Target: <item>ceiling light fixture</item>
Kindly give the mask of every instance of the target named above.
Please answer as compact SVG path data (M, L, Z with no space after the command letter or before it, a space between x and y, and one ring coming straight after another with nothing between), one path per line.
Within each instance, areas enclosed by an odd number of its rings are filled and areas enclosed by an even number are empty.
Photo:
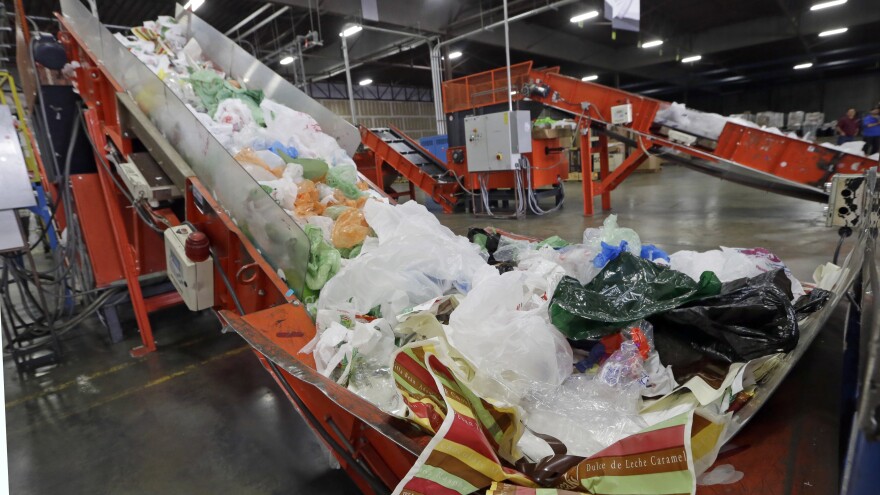
M195 11L204 4L206 0L189 0L183 7L184 10L190 10L194 12Z
M454 51L450 53L449 54L449 59L452 60L459 58L463 55L461 51Z
M804 63L797 65L794 66L794 69L797 70L812 68L813 64L809 62L808 63Z
M341 37L346 37L346 38L358 33L358 32L362 31L363 27L359 25L351 25L342 31L339 35Z
M579 14L569 19L571 23L578 23L589 19L594 18L599 16L599 12L597 11L584 12L586 13Z
M373 80L368 78L361 80L359 83L360 86L365 86L369 85L373 83Z
M294 61L295 57L289 55L284 57L279 61L280 65L288 65Z
M847 0L832 0L830 1L824 2L813 5L810 9L811 11L815 11L837 6L847 3Z
M588 82L597 80L599 76L597 75L589 75L581 78L581 81Z
M653 40L644 43L640 46L643 48L651 48L659 46L663 44L663 40Z
M822 32L819 35L819 37L824 37L831 36L844 33L848 31L848 28L844 27L845 28L838 28Z
M701 55L696 55L692 56L686 57L681 60L682 63L691 63L699 61L702 59Z

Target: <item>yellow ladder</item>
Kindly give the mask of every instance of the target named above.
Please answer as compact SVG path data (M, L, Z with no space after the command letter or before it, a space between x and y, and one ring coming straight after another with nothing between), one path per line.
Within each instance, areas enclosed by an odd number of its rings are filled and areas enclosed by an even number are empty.
M25 113L13 77L6 71L0 71L0 104L7 105L7 91L6 86L8 86L8 91L11 95L15 106L18 122L19 139L22 145L25 161L33 183L40 183L40 174L34 152L33 145L30 138L32 135L29 130Z

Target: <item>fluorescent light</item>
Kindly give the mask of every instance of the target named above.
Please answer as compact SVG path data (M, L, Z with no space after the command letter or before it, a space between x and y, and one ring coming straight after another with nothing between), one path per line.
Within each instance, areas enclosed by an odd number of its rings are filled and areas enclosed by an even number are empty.
M363 29L362 26L358 25L352 25L340 32L339 36L344 37L348 37L353 35L359 32Z
M591 11L589 12L582 13L570 18L570 22L577 23L593 18L600 16L598 11Z
M798 70L811 68L813 65L812 63L808 62L809 63L805 63L797 65L794 66L794 69Z
M691 63L699 61L702 59L701 55L696 55L694 56L686 57L681 60L682 63Z
M589 75L581 78L582 81L586 82L593 81L597 80L599 76L597 75Z
M449 59L452 60L459 58L462 56L462 52L460 51L454 51L449 54Z
M360 86L366 86L372 84L373 80L368 78L361 80L359 83Z
M183 6L184 10L188 9L192 11L195 11L204 4L206 0L190 0Z
M511 92L510 90L510 95L512 96L517 94L517 91L513 90Z
M843 27L845 28L838 28L822 32L819 35L819 37L824 37L831 36L844 33L848 31L848 28Z
M663 40L651 40L653 41L646 42L641 45L642 48L651 48L659 46L663 44Z
M284 57L278 62L282 65L287 65L291 63L295 60L295 57L289 55Z
M845 4L848 0L833 0L824 2L813 5L810 9L812 11L820 10Z

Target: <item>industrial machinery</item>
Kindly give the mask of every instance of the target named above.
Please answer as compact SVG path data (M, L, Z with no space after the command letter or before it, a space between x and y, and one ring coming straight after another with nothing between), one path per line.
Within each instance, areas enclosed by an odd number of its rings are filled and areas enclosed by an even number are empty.
M652 154L710 175L778 193L823 202L829 198L823 186L836 173L859 174L879 165L877 161L771 131L727 121L719 135L705 135L675 128L658 120L658 113L670 104L639 95L562 75L558 68L534 69L531 61L510 66L510 82L515 109L530 110L533 120L547 108L578 123L573 142L559 143L568 136L542 135L533 131L532 154L526 153L532 178L529 184L535 189L554 185L568 175L567 149L578 150L582 168L585 216L595 212L592 197L601 196L602 210L611 209L611 192ZM469 144L473 129L466 124L472 116L494 113L507 108L508 86L506 67L443 82L444 108L448 120L449 138L446 173L427 177L416 176L398 157L379 147L376 153L377 163L382 160L437 200L448 213L454 200L485 186L491 191L516 188L513 171L484 174L480 165L473 163ZM609 138L624 143L629 151L622 164L612 171L608 158ZM600 158L598 180L592 180L592 155L596 151ZM435 192L445 179L441 203ZM365 137L364 144L372 149L375 141ZM590 142L593 134L598 136L598 149ZM448 180L449 175L459 180L454 183Z
M412 425L388 414L315 370L314 357L299 351L316 335L315 323L304 304L304 282L309 256L309 241L297 224L268 194L250 194L243 186L255 181L162 81L133 55L77 0L61 0L60 36L69 60L78 64L72 75L86 108L82 115L97 166L91 171L70 175L67 186L74 192L76 217L81 226L98 287L123 280L128 287L143 344L132 352L136 356L158 349L149 322L150 311L183 301L192 309L211 307L226 328L235 331L253 347L256 356L362 491L380 494L397 485L432 438ZM275 101L310 114L350 155L362 143L373 151L373 176L378 188L384 189L385 164L409 179L448 209L454 207L461 191L483 189L533 190L558 184L568 169L568 162L558 151L558 136L539 141L524 131L534 115L481 110L475 119L460 118L463 132L474 140L450 142L448 167L396 129L358 130L311 99L191 12L180 13L208 59L227 74L262 89ZM590 198L600 194L604 198L653 150L708 159L723 156L757 160L758 152L748 153L746 146L719 142L714 152L672 142L651 126L660 102L560 76L555 71L532 71L530 63L513 71L521 107L534 103L568 111L580 121L581 153L588 158L590 130L631 143L635 150L619 169L602 176L601 182L583 181ZM727 434L731 438L754 415L812 341L862 265L865 245L875 240L876 230L862 223L856 229L857 247L843 264L849 269L833 288L835 299L802 323L800 343L779 369L773 371L752 400L737 412ZM466 90L466 103L455 104L452 85L446 87L446 113L470 112L502 102L498 89L508 83L490 78L488 92ZM177 291L151 294L144 289L145 275L168 272ZM832 156L836 169L825 168L818 178L855 163L851 157ZM734 129L742 142L763 139L759 131ZM817 179L811 176L789 182L800 187ZM163 178L155 183L138 178L138 173ZM864 191L865 202L874 200L874 190ZM600 118L613 112L618 125ZM517 133L504 133L504 126L518 126Z

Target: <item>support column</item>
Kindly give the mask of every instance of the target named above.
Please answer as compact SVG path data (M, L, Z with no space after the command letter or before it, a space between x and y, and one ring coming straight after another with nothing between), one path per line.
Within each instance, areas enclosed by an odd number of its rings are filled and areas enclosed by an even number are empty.
M582 130L580 136L580 153L582 180L583 202L583 212L584 216L592 216L594 212L593 200L594 196L594 184L592 178L591 132L588 126L587 129Z
M600 165L600 181L605 179L610 174L609 166L608 143L608 136L604 134L599 134L599 141ZM611 201L610 190L603 189L601 195L602 207L603 211L611 209Z

